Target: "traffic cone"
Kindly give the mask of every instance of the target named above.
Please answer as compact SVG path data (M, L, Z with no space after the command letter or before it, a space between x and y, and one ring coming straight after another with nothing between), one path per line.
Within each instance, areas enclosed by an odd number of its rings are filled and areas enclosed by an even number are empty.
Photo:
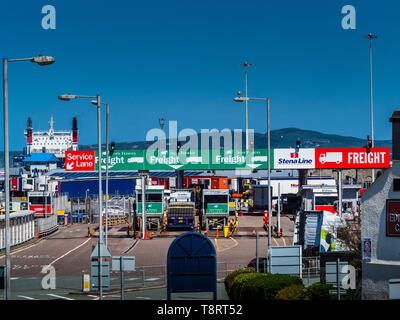
M145 230L144 237L144 238L142 239L147 240L147 230Z
M149 237L151 240L153 236L151 232L149 233Z
M204 234L204 235L208 237L208 232L207 230Z
M219 234L218 233L218 229L217 227L216 234L216 238L218 239Z

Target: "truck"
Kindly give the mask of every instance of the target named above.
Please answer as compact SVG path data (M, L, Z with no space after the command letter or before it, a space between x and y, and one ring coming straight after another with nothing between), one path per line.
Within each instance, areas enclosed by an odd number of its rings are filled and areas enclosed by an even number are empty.
M250 185L248 214L249 213L260 213L264 214L264 212L268 210L268 203L269 199L268 192L268 185ZM272 186L271 189L270 193L271 191L271 196L272 196ZM272 201L272 197L271 197L271 201Z
M47 214L52 214L52 195L50 192L46 191L41 191L35 192L31 191L33 192L28 192L27 199L27 200L29 204L29 210L33 211L35 212L35 216L43 216Z
M168 201L167 208L167 229L180 228L189 228L193 230L195 226L196 209L195 204L195 190L190 190L187 189L183 190L173 190L170 194Z
M309 210L309 211L300 210L297 214L295 221L294 235L293 240L293 245L301 245L303 249L303 256L315 256L322 252L344 251L348 249L337 238L337 229L340 228L345 227L345 222L337 214L326 211Z
M208 230L214 228L219 228L228 225L229 213L229 190L225 189L203 189L202 196L202 206L201 215L200 219L202 228Z
M161 225L163 225L164 211L165 206L164 203L164 186L146 186L145 195L145 199L146 229L149 230L155 229L159 232ZM141 227L143 222L142 197L142 190L140 186L136 190L136 197L137 215L139 218Z
M304 185L299 189L299 194L302 198L301 209L307 211L311 210L322 211L328 211L332 213L337 213L338 196L337 189L336 185Z

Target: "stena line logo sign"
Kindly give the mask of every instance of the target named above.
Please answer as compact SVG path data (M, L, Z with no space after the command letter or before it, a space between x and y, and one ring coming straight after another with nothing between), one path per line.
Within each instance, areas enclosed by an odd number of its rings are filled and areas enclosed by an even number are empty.
M291 148L287 149L274 149L274 169L311 169L315 168L315 149L311 148L300 148L296 153L296 149Z

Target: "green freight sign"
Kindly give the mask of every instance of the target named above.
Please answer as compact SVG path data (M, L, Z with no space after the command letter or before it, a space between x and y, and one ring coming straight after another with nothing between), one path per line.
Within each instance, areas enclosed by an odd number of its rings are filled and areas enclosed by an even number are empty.
M182 150L178 153L167 150L163 151L157 150L123 150L115 151L109 160L109 170L198 170L216 170L255 169L268 169L267 158L267 149L257 149L253 152L248 154L243 150ZM102 169L106 170L106 152L102 153ZM271 157L270 164L272 170L273 168L273 151L271 148ZM96 170L98 170L98 157L96 151Z
M208 214L229 214L228 204L208 204L205 213Z
M163 213L163 208L162 210L163 204L161 203L151 203L148 202L145 204L146 208L146 214L157 214L162 215ZM139 202L137 208L138 206L138 214L142 214L142 204L143 203Z

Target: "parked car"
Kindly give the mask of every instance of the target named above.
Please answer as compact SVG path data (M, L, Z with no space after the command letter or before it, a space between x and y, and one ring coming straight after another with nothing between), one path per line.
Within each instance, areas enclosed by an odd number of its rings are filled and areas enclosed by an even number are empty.
M265 257L260 257L258 258L259 264L259 272L267 272L268 265L267 262L268 259ZM256 258L254 258L248 263L247 268L256 270Z

